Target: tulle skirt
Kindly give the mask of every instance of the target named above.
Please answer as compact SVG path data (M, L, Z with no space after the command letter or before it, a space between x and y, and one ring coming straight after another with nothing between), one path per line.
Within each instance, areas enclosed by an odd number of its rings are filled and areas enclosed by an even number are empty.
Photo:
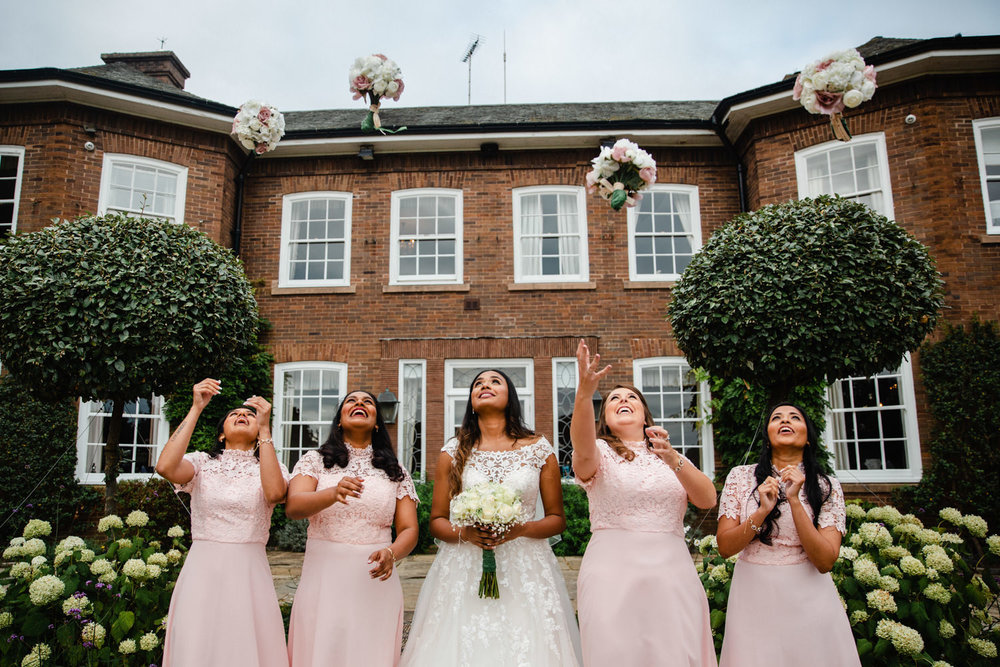
M716 667L717 663L709 619L709 609L704 589L699 579L684 539L674 533L644 532L615 529L596 530L587 547L579 572L577 602L585 667L664 665L680 667Z
M860 663L852 631L830 573L822 574L809 561L788 565L763 565L739 560L736 564L730 591L720 666L725 667L802 667L859 667Z
M573 611L558 564L546 540L519 538L498 546L496 553L499 599L478 598L478 590L482 567L482 550L469 544L442 544L422 586L402 661L405 667L573 667L579 664L579 634Z
M340 665L354 667L390 667L399 664L403 621L403 596L399 577L395 571L386 581L371 578L369 573L373 566L367 562L371 553L389 544L357 545L310 538L307 542L300 580L292 608L288 642L289 663L295 667L332 667Z
M282 667L288 664L283 623L263 543L226 543L194 540L172 594L167 624L163 663L164 667Z

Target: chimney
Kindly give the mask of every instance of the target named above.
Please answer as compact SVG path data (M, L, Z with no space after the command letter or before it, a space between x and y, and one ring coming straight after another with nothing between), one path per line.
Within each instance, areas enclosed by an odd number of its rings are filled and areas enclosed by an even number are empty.
M157 51L153 52L115 53L101 54L102 60L107 64L122 62L151 77L180 89L184 88L186 79L190 77L190 73L177 57L173 51Z

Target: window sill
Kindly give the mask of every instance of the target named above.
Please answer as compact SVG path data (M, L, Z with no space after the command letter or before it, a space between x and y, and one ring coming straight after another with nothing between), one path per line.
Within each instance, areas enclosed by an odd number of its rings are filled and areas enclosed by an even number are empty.
M588 282L563 282L541 283L509 283L507 287L509 291L536 291L559 290L596 290L596 282L590 281Z
M676 280L662 281L641 281L623 280L623 289L629 290L650 289L673 289L676 285Z
M272 281L270 288L270 295L275 296L300 295L331 294L352 294L356 293L356 287L351 285L339 286L313 286L291 287L280 287L277 281Z
M382 293L423 293L446 292L470 292L470 284L400 284L383 286Z
M987 234L981 236L980 239L981 244L986 245L995 245L1000 244L1000 234Z

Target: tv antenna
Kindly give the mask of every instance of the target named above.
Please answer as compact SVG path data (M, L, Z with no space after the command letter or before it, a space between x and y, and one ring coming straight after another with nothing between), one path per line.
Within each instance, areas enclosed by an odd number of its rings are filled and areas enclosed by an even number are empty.
M167 37L160 37L162 38L158 38L160 42L160 50L164 49L165 42L167 41Z
M470 42L460 62L468 62L468 104L471 105L471 78L472 58L474 53L483 39L481 35L473 34Z

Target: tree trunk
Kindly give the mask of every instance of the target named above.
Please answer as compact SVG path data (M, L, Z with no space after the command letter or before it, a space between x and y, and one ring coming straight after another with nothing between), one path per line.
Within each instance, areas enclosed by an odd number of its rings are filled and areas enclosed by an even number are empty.
M109 424L108 434L104 449L105 497L105 514L117 514L117 481L121 459L121 452L119 446L125 400L117 397L113 402L112 412Z

